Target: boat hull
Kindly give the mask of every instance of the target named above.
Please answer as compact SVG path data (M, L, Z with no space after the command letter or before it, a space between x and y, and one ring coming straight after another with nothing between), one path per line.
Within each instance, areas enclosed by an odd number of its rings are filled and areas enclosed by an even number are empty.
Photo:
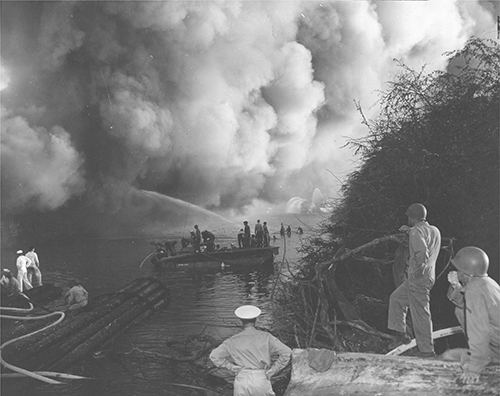
M279 253L279 247L270 247L266 248L234 249L214 252L210 252L181 254L174 256L159 258L154 257L151 261L155 266L180 269L215 269L228 267L229 268L255 266L272 266L274 260L274 256Z

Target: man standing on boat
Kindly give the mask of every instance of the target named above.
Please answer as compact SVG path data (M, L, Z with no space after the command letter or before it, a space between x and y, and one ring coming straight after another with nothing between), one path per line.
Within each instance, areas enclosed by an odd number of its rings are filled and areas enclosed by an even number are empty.
M263 227L259 220L257 220L257 222L255 226L255 234L257 247L261 248L263 246L263 242L264 234Z
M400 230L409 234L409 262L407 279L390 295L388 318L388 329L395 331L396 339L392 346L396 346L411 341L406 334L406 316L408 308L410 309L419 355L423 357L431 357L435 356L432 334L432 324L430 308L430 292L435 280L435 266L441 246L441 235L437 227L428 224L426 220L427 212L425 206L419 203L413 203L406 211L409 226L402 226Z
M264 243L264 247L269 247L270 243L270 236L269 231L267 226L267 222L264 222L263 225Z
M250 226L248 225L248 221L245 221L243 222L244 226L244 232L243 247L245 248L249 248L250 246L250 241L251 235Z
M242 322L243 330L225 341L210 353L210 358L215 366L225 368L236 374L234 385L234 396L247 396L251 395L268 396L275 395L271 385L271 377L287 365L291 356L291 349L268 332L257 330L255 326L256 319L261 313L260 308L250 305L244 305L236 309L234 313ZM277 355L276 359L273 363L271 357Z
M199 229L198 225L194 225L194 230L195 228L194 235L194 243L193 247L195 252L197 253L200 252L201 237L201 233Z

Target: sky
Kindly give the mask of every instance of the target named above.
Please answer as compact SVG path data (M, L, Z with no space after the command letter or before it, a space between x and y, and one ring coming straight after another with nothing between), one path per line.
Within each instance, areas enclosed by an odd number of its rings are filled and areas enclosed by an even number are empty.
M313 192L319 189L324 197L337 197L341 182L360 162L345 145L349 138L359 138L368 134L354 103L359 101L367 117L376 117L379 92L397 71L396 58L412 67L443 71L447 65L443 52L462 48L470 36L496 39L496 16L500 14L499 2L441 0L419 1L218 1L92 2L1 2L0 102L1 120L1 217L11 219L41 214L47 218L63 213L74 223L100 224L96 229L112 224L132 228L139 220L166 219L186 202L227 216L284 210L288 201L312 200Z

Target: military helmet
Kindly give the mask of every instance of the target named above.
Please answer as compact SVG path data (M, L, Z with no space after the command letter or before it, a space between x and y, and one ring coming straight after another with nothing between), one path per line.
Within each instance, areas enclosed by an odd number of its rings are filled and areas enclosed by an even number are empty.
M489 265L489 260L488 256L482 249L475 247L464 247L457 252L452 261L453 265L459 270L464 273L468 275L478 277L487 276L487 273Z
M427 211L425 206L422 204L418 203L414 203L410 205L405 213L409 218L412 218L418 220L425 220L427 215Z

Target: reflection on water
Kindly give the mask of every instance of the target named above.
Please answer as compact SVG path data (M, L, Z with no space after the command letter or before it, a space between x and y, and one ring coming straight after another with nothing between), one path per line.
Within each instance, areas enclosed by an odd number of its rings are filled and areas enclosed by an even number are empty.
M262 308L263 313L257 325L272 329L273 314L269 296L274 280L273 267L255 269L251 268L238 270L230 268L208 271L173 270L163 272L160 276L169 289L169 303L160 311L116 337L106 349L107 353L101 358L90 358L67 371L96 378L90 381L74 382L59 386L49 386L27 379L2 381L2 395L63 395L67 396L130 395L177 395L202 394L189 389L174 387L170 383L191 383L179 370L175 362L164 359L122 359L135 348L147 353L168 354L173 340L199 334L209 335L220 341L239 331L239 322L232 313L236 307L243 304L255 304ZM45 282L57 283L72 278L78 278L93 296L116 290L134 278L151 275L151 266L147 263L139 270L139 262L153 250L149 240L127 239L123 240L89 240L75 241L71 244L57 244L38 247ZM14 257L2 248L2 265L14 270ZM295 234L287 242L288 257L293 256L299 237ZM222 247L234 241L230 238L217 238ZM282 242L278 240L276 244L280 247Z

